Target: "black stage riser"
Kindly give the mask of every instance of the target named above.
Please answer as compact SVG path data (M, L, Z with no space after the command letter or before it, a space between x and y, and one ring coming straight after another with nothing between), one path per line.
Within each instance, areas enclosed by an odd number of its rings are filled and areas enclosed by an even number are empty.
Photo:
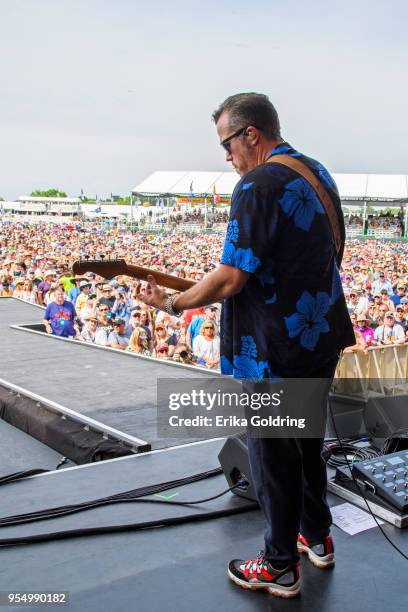
M75 421L66 416L56 412L28 397L14 393L0 385L0 418L48 446L77 464L82 464L134 454L134 450L121 441L112 439L105 439L103 433L89 428L85 428L84 424Z

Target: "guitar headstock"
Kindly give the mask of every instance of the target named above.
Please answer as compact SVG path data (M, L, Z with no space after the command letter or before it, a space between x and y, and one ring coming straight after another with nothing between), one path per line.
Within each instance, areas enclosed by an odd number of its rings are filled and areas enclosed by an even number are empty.
M73 265L73 270L74 274L79 275L88 272L92 272L104 278L109 279L119 275L126 275L127 269L127 265L124 259L114 259L106 258L103 254L97 259L91 259L90 257L86 257L77 261Z

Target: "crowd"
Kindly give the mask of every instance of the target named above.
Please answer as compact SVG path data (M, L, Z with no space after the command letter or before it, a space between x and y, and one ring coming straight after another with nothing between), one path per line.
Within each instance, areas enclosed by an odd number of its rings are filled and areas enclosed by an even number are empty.
M387 214L387 213L376 215L368 215L365 229L370 230L387 230L393 232L398 237L403 235L404 231L404 226L403 215L401 212L397 215ZM355 214L346 215L345 221L346 229L364 229L364 221L363 216Z
M220 348L219 328L220 304L186 311L179 319L149 308L136 296L145 291L144 284L128 277L117 277L110 282L90 272L81 277L74 277L71 272L73 262L84 257L96 258L101 254L125 259L127 263L135 263L182 277L197 280L216 267L219 260L222 243L219 236L206 236L205 243L183 235L158 237L141 232L134 233L118 229L101 228L91 223L78 227L51 226L47 224L32 225L16 223L0 227L0 297L12 296L45 307L44 324L48 333L112 348L214 369L219 368Z
M349 312L354 325L356 337L356 345L345 350L361 350L365 351L371 346L375 346L391 344L402 344L408 342L408 243L391 243L375 241L369 241L363 242L355 240L347 243L342 265L341 276Z
M169 224L173 225L186 224L195 224L204 225L205 219L207 219L207 223L215 224L228 223L229 211L214 209L208 206L206 215L205 208L197 208L190 210L181 211L174 208L170 214L159 215L155 217L154 222L158 224ZM144 217L144 222L146 225L146 218L150 218L152 222L153 212L149 211L148 215Z
M75 278L71 272L73 262L81 257L114 256L136 264L198 281L218 265L224 238L218 235L208 235L202 240L184 234L155 236L144 232L132 233L118 228L100 227L90 222L82 226L51 226L47 224L32 225L15 223L6 226L0 225L0 296L11 296L45 307L43 318L46 330L55 335L74 338L80 341L213 369L219 368L220 349L219 328L220 305L186 311L179 319L148 307L136 297L145 291L144 284L128 277L118 277L108 281L91 272ZM367 350L370 346L408 343L408 244L357 240L346 243L341 275L348 308L355 328L356 345L346 350Z

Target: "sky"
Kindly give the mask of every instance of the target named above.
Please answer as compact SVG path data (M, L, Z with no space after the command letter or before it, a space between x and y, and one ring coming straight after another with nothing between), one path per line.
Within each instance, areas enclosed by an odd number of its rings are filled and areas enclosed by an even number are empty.
M0 196L10 200L37 189L58 188L72 195L107 196L112 193L124 195L155 170L230 170L217 138L210 114L229 95L247 90L268 94L279 113L283 137L299 150L322 161L332 172L408 174L407 67L408 38L406 34L408 7L406 0L313 0L305 4L295 0L154 0L0 0Z

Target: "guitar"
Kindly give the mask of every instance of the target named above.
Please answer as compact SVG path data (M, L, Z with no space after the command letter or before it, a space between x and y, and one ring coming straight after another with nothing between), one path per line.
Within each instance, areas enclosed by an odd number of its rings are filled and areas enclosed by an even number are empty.
M185 291L195 285L196 281L180 278L151 269L134 265L128 265L124 259L106 259L102 254L99 259L91 259L89 258L81 259L73 264L73 271L75 275L80 275L90 271L98 275L108 279L119 275L123 275L143 280L147 280L147 275L153 275L158 285L177 291Z

